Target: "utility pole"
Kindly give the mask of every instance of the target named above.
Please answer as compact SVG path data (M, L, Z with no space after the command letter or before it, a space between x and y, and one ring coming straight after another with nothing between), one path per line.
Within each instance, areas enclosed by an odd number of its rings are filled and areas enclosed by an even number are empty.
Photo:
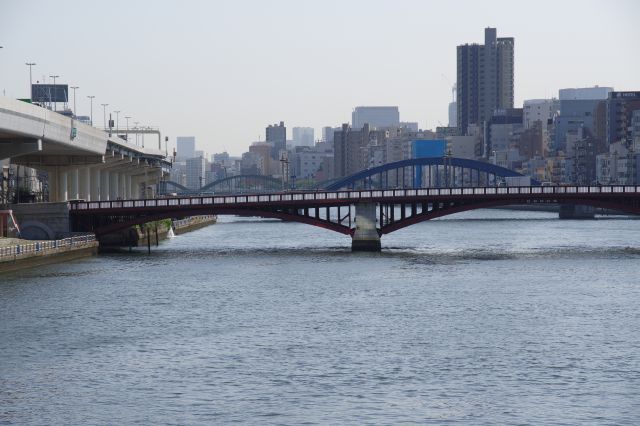
M53 96L54 102L54 111L57 111L57 101L55 101L57 94L56 78L61 77L58 75L50 75L49 77L53 79L53 83L54 97Z
M122 112L118 110L119 111L114 111L115 115L116 113L116 135L118 134L119 130L119 113Z
M93 99L96 97L92 95L88 96L87 96L90 100L90 123L92 127L93 125L93 111L92 109Z
M73 116L75 116L77 115L76 108L76 89L79 89L79 86L73 86L69 87L73 90L73 107L74 105L73 112Z
M284 193L285 189L285 182L287 181L288 169L288 165L289 163L288 158L286 152L282 152L280 160L282 167L282 190Z
M107 127L106 112L106 106L110 105L108 103L104 103L100 105L104 106L103 107L103 121L104 129L106 132Z
M29 90L29 99L32 99L32 66L36 65L36 63L34 62L28 62L24 63L28 66L29 66L29 77L30 81Z

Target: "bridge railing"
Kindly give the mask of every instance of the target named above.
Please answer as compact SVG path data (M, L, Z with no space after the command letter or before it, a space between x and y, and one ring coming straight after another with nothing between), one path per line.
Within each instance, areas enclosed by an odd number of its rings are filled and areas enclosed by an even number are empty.
M95 235L91 234L87 234L58 240L38 241L32 243L18 244L8 246L0 247L0 261L18 257L24 255L35 253L46 252L59 251L66 248L83 246L96 241Z
M555 186L489 187L445 188L430 188L408 189L332 191L296 192L289 192L273 194L220 195L131 200L98 201L92 202L73 201L69 203L70 210L122 209L158 207L216 205L234 205L248 203L266 203L298 201L355 200L376 198L431 197L474 195L508 195L555 194L640 193L640 186L617 186Z

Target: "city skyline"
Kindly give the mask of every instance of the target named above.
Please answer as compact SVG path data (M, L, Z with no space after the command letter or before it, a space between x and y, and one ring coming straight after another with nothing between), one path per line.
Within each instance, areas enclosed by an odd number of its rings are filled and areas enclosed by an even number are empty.
M525 99L558 97L558 90L567 87L610 86L619 91L635 89L640 60L631 53L638 34L632 22L640 8L635 2L573 2L538 8L516 15L501 11L500 2L480 5L464 2L465 16L456 8L431 2L367 2L298 4L294 2L225 4L191 3L186 8L162 3L151 9L138 5L127 5L128 25L117 24L125 3L115 1L110 8L95 10L80 2L70 1L57 4L5 1L0 19L0 65L3 70L0 88L7 97L28 97L29 68L23 64L33 61L33 82L56 74L60 83L79 86L77 93L78 114L89 115L89 95L94 96L94 122L99 125L102 120L98 105L104 102L143 125L158 126L174 145L177 136L195 135L198 147L211 153L226 151L236 156L245 151L251 142L265 139L264 129L268 124L284 121L288 128L312 126L318 136L323 126L338 126L349 121L355 106L398 105L401 121L417 121L423 129L447 124L447 109L456 75L456 45L481 41L484 27L496 27L500 33L515 38L515 105L520 107ZM366 6L370 16L365 22L357 22L357 10ZM264 20L278 25L259 25ZM254 13L246 13L247 4Z

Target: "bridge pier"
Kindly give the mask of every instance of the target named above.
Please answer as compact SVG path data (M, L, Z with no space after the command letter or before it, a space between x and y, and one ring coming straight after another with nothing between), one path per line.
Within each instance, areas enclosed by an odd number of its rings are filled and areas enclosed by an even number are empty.
M376 224L376 203L357 203L355 206L355 230L352 236L352 251L360 251L377 252L381 251L381 245L380 236Z
M590 206L582 205L564 204L560 204L559 209L559 219L595 219L595 208Z

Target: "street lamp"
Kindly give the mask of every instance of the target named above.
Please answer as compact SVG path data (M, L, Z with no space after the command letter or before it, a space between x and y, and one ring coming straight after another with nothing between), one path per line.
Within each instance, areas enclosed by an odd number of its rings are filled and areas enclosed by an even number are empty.
M90 96L86 96L90 99L90 123L92 127L93 125L93 112L92 107L93 99L96 97L92 95L88 95Z
M114 111L114 112L116 115L116 135L118 134L119 128L119 113L121 112L119 109L118 111Z
M104 106L103 107L103 121L105 132L107 128L106 113L106 106L110 105L108 103L104 103L100 105Z
M56 78L61 77L58 75L50 75L49 77L53 79L53 84L54 96L54 100L57 94L56 91ZM54 111L57 111L57 103L58 102L54 101Z
M36 63L34 62L28 62L24 63L29 67L29 76L30 80L29 95L30 100L32 97L32 66L36 65Z
M75 116L77 115L76 110L76 89L79 89L79 86L72 86L70 87L73 91L73 116Z
M125 116L126 122L126 127L128 133L129 130L129 120L131 117L129 116Z
M135 136L136 146L138 146L138 133L136 130ZM134 129L136 129L137 130L139 122L137 121L135 122L134 123Z

